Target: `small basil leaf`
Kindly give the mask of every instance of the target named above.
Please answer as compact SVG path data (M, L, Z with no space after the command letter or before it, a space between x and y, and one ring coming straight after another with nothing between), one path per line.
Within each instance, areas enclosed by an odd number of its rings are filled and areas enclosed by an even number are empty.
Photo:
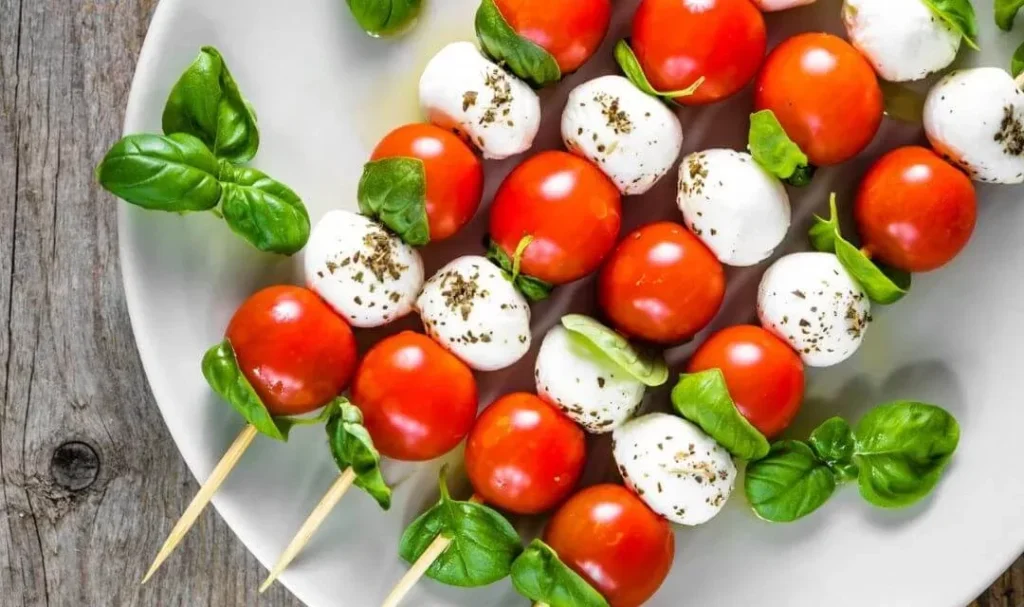
M913 124L921 124L923 120L925 97L918 92L900 84L886 81L879 79L879 84L882 91L886 115L897 120Z
M512 281L518 290L531 302L538 302L549 298L554 288L553 285L539 279L519 273L513 278L514 265L513 260L499 245L492 240L489 241L486 257L501 269L508 280Z
M392 493L391 489L384 480L380 469L381 457L374 445L371 436L363 424L363 416L360 410L346 399L339 396L332 404L332 412L326 424L329 446L333 457L339 469L343 471L352 468L356 475L355 485L361 488L377 501L384 510L390 509Z
M814 222L809 232L810 241L813 248L820 252L834 253L836 246L836 240L842 237L838 219L835 194L833 193L830 198L829 206L830 212L827 220L816 214L814 216Z
M476 32L484 51L498 63L504 63L517 76L537 89L558 82L562 76L558 63L550 53L535 43L521 36L509 25L493 0L482 0L475 18Z
M994 4L995 20L997 26L1003 30L1008 31L1012 29L1015 19L1019 11L1024 5L1024 0L995 0Z
M970 0L923 0L933 13L938 16L962 36L968 46L978 51L977 38L978 34L975 13Z
M518 592L535 603L539 603L554 607L608 607L608 602L582 577L563 563L553 549L539 539L535 539L513 563L511 569L511 581Z
M810 446L801 441L786 440L774 443L768 455L764 458L748 464L745 475L744 490L750 504L759 517L770 522L791 522L808 515L823 505L835 491L836 479L828 466L818 460Z
M1024 70L1024 44L1021 44L1015 51L1011 60L1011 73L1014 78L1017 78Z
M600 354L606 357L628 374L645 385L652 387L663 385L668 379L669 372L663 356L642 353L621 335L592 318L584 315L571 314L562 317L561 324L572 333L584 339L589 346Z
M273 418L261 399L240 369L230 342L226 339L219 344L210 348L205 354L202 361L202 372L208 383L215 392L232 406L244 419L261 433L277 440L286 441L290 430L294 424L289 418Z
M418 18L422 5L422 0L347 0L350 11L361 28L370 35L375 37L388 36L399 34L413 26Z
M367 163L358 187L358 200L360 211L363 215L377 219L408 244L414 246L424 246L430 242L430 232L426 208L426 177L423 162L415 158L395 157Z
M162 124L165 134L186 133L196 136L207 144L217 156L234 163L248 162L256 155L259 145L259 133L255 114L241 93L221 55L214 47L202 47L200 54L182 75L171 91L163 112Z
M697 373L681 375L679 381L672 391L671 400L674 407L682 416L696 424L734 456L742 459L757 460L768 454L770 446L766 438L740 413L730 395L722 371L716 368Z
M809 159L801 149L788 135L774 114L771 110L762 110L751 115L748 142L748 148L755 161L763 168L780 179L788 180L798 174L798 182L808 181Z
M308 213L302 201L294 191L257 170L249 168L236 168L221 162L221 178L224 196L221 205L221 213L232 230L244 238L261 251L291 255L302 249L309 237L310 225Z
M850 464L854 453L854 438L852 429L847 421L837 416L826 421L813 431L809 439L810 444L819 459L829 465L838 464Z
M615 59L626 77L638 88L649 95L668 100L673 100L693 95L706 79L702 76L689 87L682 90L665 92L656 90L649 82L638 59L626 40L620 40L614 50Z
M128 202L146 209L184 213L185 212L210 210L216 207L221 197L222 189L217 177L219 171L218 161L202 141L191 135L181 133L168 136L144 134L126 136L113 146L96 169L96 176L102 187Z
M449 538L451 543L425 572L428 577L445 584L462 587L475 587L488 585L509 575L513 561L522 551L520 538L509 522L496 511L486 506L467 501L455 501L450 498L445 479L447 471L447 465L440 472L440 502L415 520L404 532L399 545L399 555L409 563L415 562L439 535Z
M888 508L903 507L913 504L928 494L938 482L958 445L960 434L959 425L954 417L942 408L929 404L907 401L897 401L875 408L860 420L854 433L856 441L854 460L860 469L859 482L861 495L872 504Z

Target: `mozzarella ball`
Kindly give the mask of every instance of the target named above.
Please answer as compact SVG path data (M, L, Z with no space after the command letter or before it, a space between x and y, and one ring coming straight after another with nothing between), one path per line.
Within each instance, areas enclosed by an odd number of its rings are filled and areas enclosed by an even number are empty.
M765 273L759 286L757 310L762 326L788 342L800 355L804 363L813 367L825 367L835 365L849 358L860 346L870 321L870 301L860 285L847 271L834 253L806 252L787 255L775 262Z
M813 4L816 0L753 0L755 5L763 12L773 12L786 10L802 6Z
M924 128L930 143L937 152L962 168L976 181L1009 184L1024 183L1024 96L1010 75L1002 69L989 67L969 69L953 72L941 79L929 92L924 107Z
M570 151L590 160L610 178L624 195L642 195L669 172L679 155L683 140L682 127L676 115L661 101L642 92L622 76L608 75L589 81L577 87L571 92L563 113L561 127L563 140Z
M548 332L541 345L535 365L535 376L538 395L558 408L587 431L594 434L611 432L634 415L642 402L645 390L644 384L634 378L597 349L562 326L558 324Z
M365 328L382 326L409 313L424 283L424 267L418 252L375 222L361 215L346 211L336 210L327 213L313 229L306 247L304 264L306 284L353 326Z
M767 259L786 236L791 222L791 209L787 192L782 182L758 165L749 154L727 149L714 149L685 156L680 167L677 203L683 215L685 225L711 249L722 263L733 266L750 266Z
M654 511L674 523L691 526L703 524L719 513L731 495L735 484L737 472L730 454L697 426L678 416L662 413L652 413L627 422L613 433L613 453L619 470L626 484Z
M428 280L416 303L426 330L431 337L474 369L482 371L498 370L514 364L530 349L531 341L529 304L497 267L482 256L465 256L456 259L445 266Z
M485 158L502 159L527 151L532 145L540 126L541 110L538 95L526 84L483 56L476 46L468 42L456 42L446 46L431 59L421 77L419 85L419 99L421 108L431 122L441 127L455 131L481 150Z

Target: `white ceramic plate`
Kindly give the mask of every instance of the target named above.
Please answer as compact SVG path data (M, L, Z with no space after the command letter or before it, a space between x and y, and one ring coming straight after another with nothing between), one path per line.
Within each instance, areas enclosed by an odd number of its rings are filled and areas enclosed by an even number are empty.
M1024 474L1020 472L1022 347L1024 239L1017 230L1024 222L1021 188L982 187L979 226L967 251L941 272L917 278L910 297L879 314L858 357L836 368L809 372L809 399L793 432L800 434L837 412L854 418L871 405L901 397L937 402L955 412L964 430L960 450L936 494L912 509L892 512L872 509L849 486L814 516L796 524L776 526L756 521L738 493L723 514L704 527L678 530L674 572L650 605L950 606L966 604L1012 562L1024 545ZM314 221L331 208L355 208L355 185L371 146L390 128L416 119L415 86L421 66L446 41L471 38L474 0L433 0L416 31L399 41L370 40L352 23L342 0L163 0L155 14L128 102L126 132L157 131L168 89L203 44L218 46L259 114L263 142L255 165L289 184L304 197ZM121 204L119 228L125 290L138 345L155 397L186 462L202 480L241 428L240 419L208 390L198 368L203 351L218 340L235 307L259 286L299 280L298 261L257 254L212 217L148 213ZM359 491L348 495L282 581L308 605L376 606L407 567L395 556L400 531L436 497L435 464L388 466L385 473L398 483L394 508L386 514ZM259 438L215 499L217 510L263 564L271 563L337 474L318 429L300 429L288 445ZM787 248L803 248L810 214L821 209L831 188L847 195L872 159L895 145L920 140L918 129L888 121L872 148L844 168L823 171L794 199L796 220ZM714 107L683 111L687 150L744 145L750 92ZM615 25L598 57L556 89L543 93L546 122L538 148L558 147L557 123L568 89L595 74L612 72L611 43L625 35L636 0L617 2ZM474 591L446 588L425 580L408 600L409 605L521 605L507 581ZM767 17L773 43L798 31L839 28L838 2L822 0L819 5ZM714 327L751 321L761 267L730 273L728 300ZM964 62L1004 66L1019 36L996 33L988 1L978 0L982 53L965 52ZM592 280L565 288L536 310L534 333L541 336L565 310L592 310ZM667 179L652 194L625 203L626 229L659 218L676 219L673 179ZM532 388L532 355L514 370L480 377L484 403L504 392ZM430 271L459 252L477 250L487 219L485 210L455 243L432 247L426 255ZM596 441L586 481L614 478L606 443ZM510 168L515 161L489 165L487 198ZM649 407L664 407L665 392L651 395ZM690 351L683 347L671 354L678 365ZM540 521L524 521L520 528L536 531ZM363 347L380 334L362 334Z

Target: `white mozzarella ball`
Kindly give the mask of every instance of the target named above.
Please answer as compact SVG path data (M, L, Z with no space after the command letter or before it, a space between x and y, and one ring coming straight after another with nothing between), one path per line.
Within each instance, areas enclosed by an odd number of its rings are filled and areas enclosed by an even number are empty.
M613 453L619 470L626 484L654 511L674 523L691 526L705 523L719 513L731 495L735 484L737 472L730 454L697 426L678 416L662 413L652 413L627 422L613 433Z
M643 194L668 173L680 154L683 138L682 127L676 115L661 101L642 92L622 76L608 75L589 81L577 87L571 92L562 116L561 128L563 140L569 150L590 160L610 178L624 195Z
M934 14L923 0L845 0L843 8L843 20L850 41L868 60L883 79L895 82L909 81L921 79L950 65L955 59L961 43L961 35L944 20Z
M530 349L531 341L529 304L497 267L482 256L465 256L456 259L442 268L428 280L416 303L426 330L431 337L474 369L482 371L498 370L514 364Z
M765 273L759 286L757 310L762 326L788 342L800 355L804 363L813 367L825 367L835 365L849 358L860 346L870 321L870 301L862 288L843 266L834 254L821 252L806 252L787 255L775 262Z
M424 284L424 267L419 253L413 248L375 222L361 215L347 211L335 210L326 214L312 231L305 252L304 264L306 284L353 326L364 328L382 326L409 313Z
M753 0L755 5L763 12L775 12L812 4L816 1L814 0Z
M642 402L645 390L644 384L634 378L597 349L562 326L558 324L548 332L541 345L535 365L535 376L538 395L561 410L590 433L597 434L611 432L634 415Z
M928 139L936 151L961 167L976 181L1009 184L1024 183L1024 96L1010 75L1002 69L989 67L956 71L942 78L929 92L924 106L924 126Z
M787 192L782 182L758 165L749 154L727 149L714 149L685 156L680 167L677 203L683 215L685 225L711 249L722 263L733 266L750 266L767 259L786 236L791 222L791 208Z
M527 151L532 145L540 126L541 110L538 96L526 83L511 75L482 55L474 44L467 42L456 42L446 46L431 59L421 77L419 85L419 98L421 109L432 123L459 133L482 151L485 158L502 159Z

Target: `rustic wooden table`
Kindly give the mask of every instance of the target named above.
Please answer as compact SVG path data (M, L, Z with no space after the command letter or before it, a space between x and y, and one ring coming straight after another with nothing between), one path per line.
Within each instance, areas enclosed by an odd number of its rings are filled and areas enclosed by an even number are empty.
M125 308L117 254L116 201L96 187L91 170L118 135L134 66L156 0L0 0L0 487L0 605L298 605L280 586L261 596L254 591L265 572L210 508L156 578L143 588L138 584L154 552L198 488L165 428L144 379ZM1024 606L1024 562L1022 558L975 603L985 607Z

